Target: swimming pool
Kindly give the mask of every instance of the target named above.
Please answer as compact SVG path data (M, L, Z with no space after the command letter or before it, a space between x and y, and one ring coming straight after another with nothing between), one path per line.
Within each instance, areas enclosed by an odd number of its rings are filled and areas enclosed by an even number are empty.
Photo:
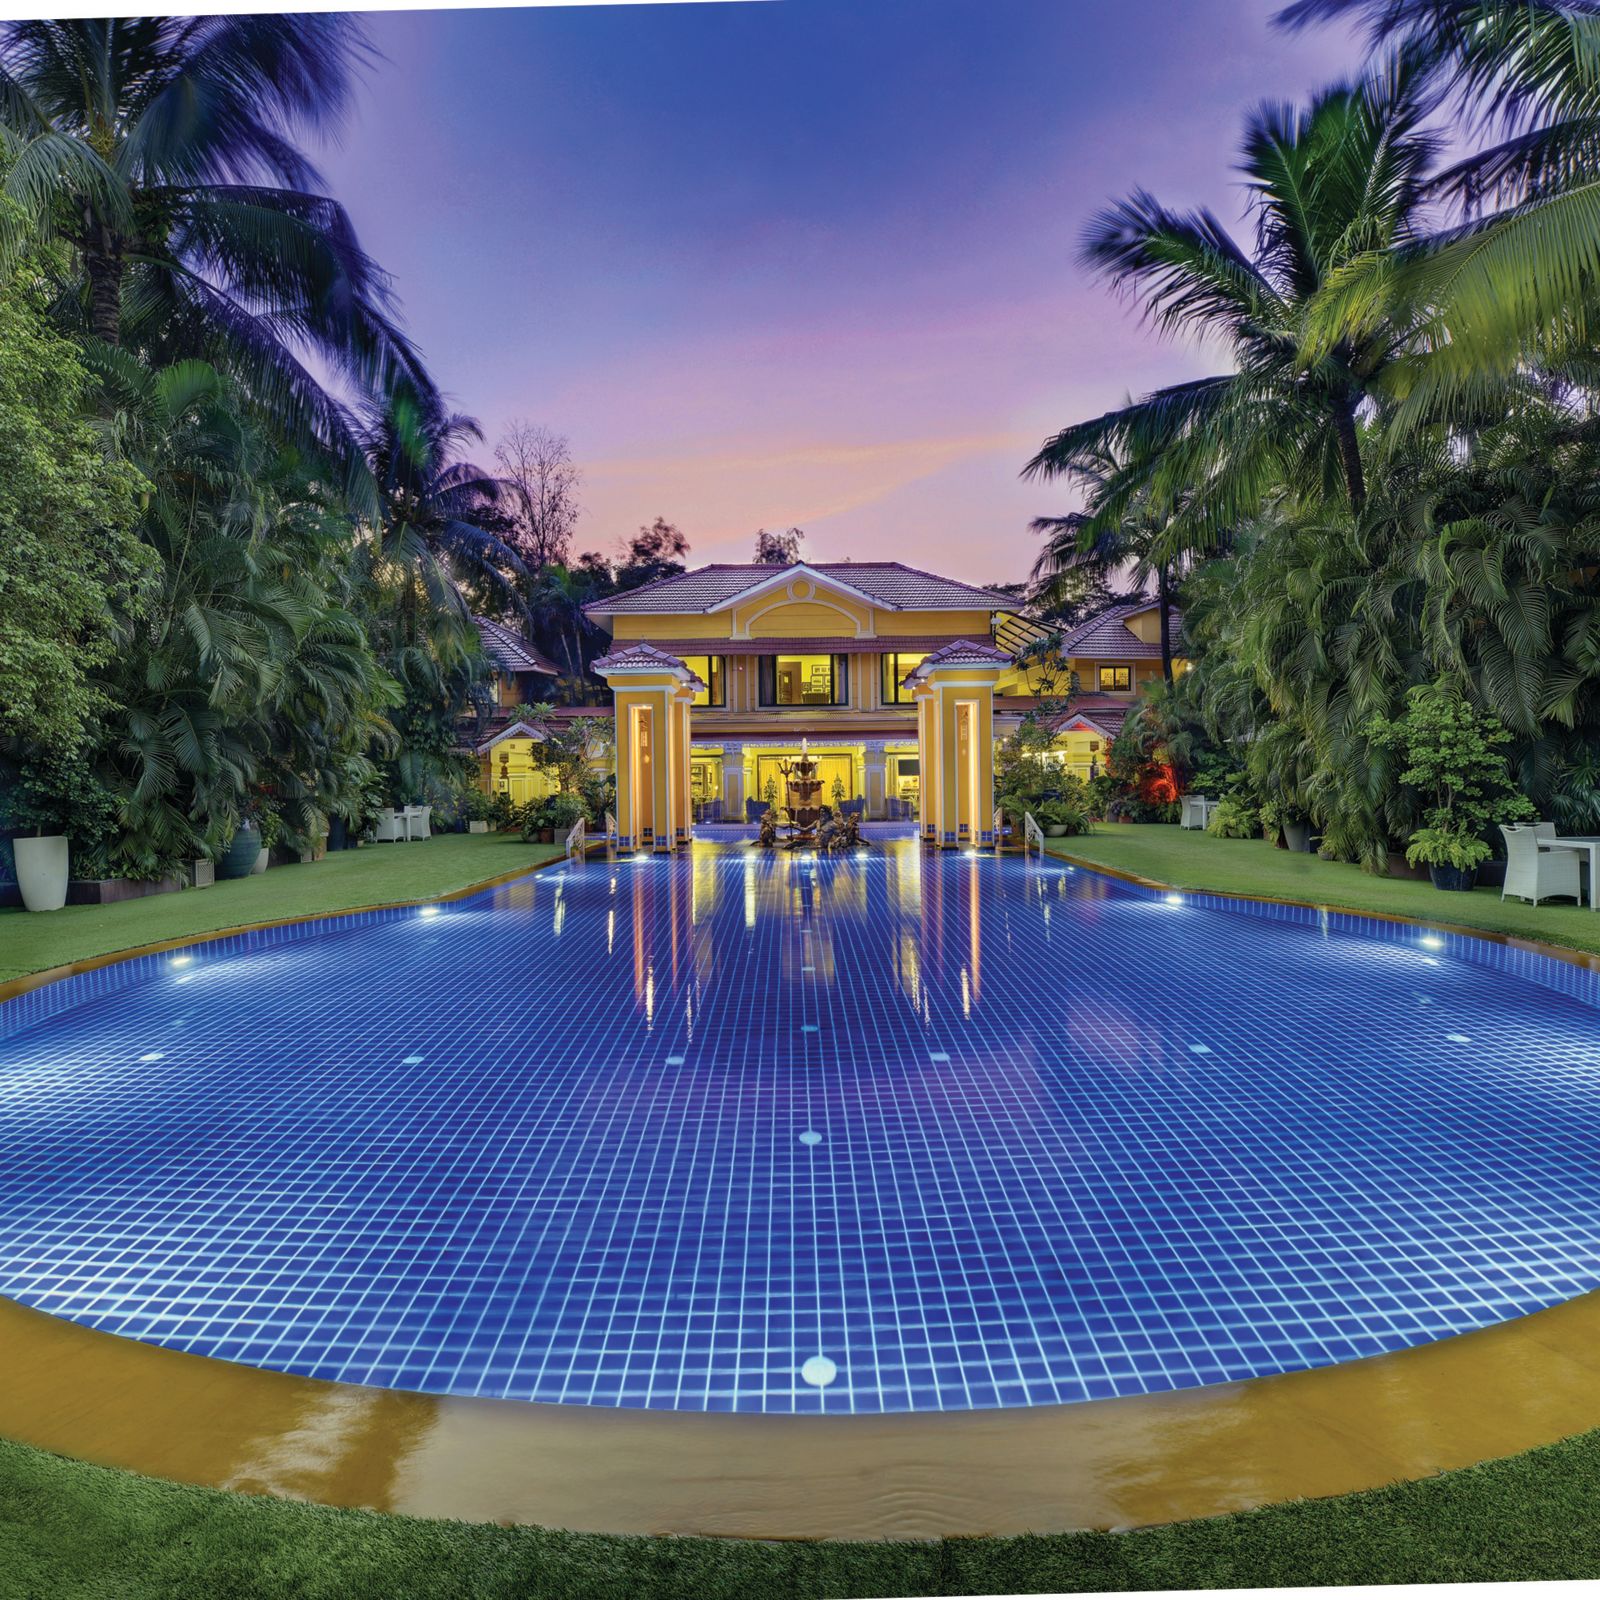
M1563 964L1417 928L1161 895L1078 870L891 846L839 861L701 845L686 859L597 862L535 875L465 901L254 935L106 969L0 1007L0 1294L115 1334L295 1373L427 1392L676 1409L849 1413L1042 1404L1178 1388L1338 1362L1483 1327L1600 1285L1600 1021L1594 977Z

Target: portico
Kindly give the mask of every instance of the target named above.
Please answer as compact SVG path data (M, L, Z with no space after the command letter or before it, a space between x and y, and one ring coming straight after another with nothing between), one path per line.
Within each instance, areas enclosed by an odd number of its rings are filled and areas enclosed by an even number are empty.
M595 662L593 667L613 691L616 738L618 848L668 853L689 843L691 819L690 704L705 683L679 659L643 643L616 650Z
M1001 673L1011 665L1011 657L988 643L961 640L928 655L906 679L917 703L920 767L925 776L921 812L921 836L925 844L942 848L995 843L993 791L993 695Z

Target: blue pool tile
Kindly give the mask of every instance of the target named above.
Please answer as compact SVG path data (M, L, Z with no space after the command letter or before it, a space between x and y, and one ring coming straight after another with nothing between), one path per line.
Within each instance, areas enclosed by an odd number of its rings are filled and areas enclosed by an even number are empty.
M0 1006L0 1293L127 1337L323 1377L441 1392L589 1404L823 1413L1045 1404L1227 1381L1402 1348L1536 1309L1600 1285L1600 984L1582 969L1489 943L1356 918L1187 894L1180 903L1084 872L884 846L854 859L808 862L724 847L642 867L598 862L525 879L425 916L405 909L251 934L81 975ZM802 1363L823 1352L838 1368L826 1387L801 1380Z

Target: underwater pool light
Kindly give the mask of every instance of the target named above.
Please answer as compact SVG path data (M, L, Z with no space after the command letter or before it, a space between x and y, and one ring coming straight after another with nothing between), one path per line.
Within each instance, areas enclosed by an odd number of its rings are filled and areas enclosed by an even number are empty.
M816 1387L825 1387L833 1382L837 1375L837 1365L830 1359L820 1354L806 1359L800 1370L800 1375L805 1382Z

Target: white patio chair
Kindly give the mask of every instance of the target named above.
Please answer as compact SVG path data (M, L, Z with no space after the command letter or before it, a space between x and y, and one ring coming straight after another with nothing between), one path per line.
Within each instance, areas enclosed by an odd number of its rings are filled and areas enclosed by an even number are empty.
M1506 873L1502 889L1502 900L1509 896L1530 901L1537 906L1543 898L1567 896L1582 905L1581 864L1577 854L1567 850L1541 850L1538 829L1532 826L1500 825L1507 847Z
M407 825L403 815L390 806L379 810L374 839L378 842L402 842L408 838Z
M431 838L430 822L432 805L408 806L405 811L405 820L408 837L413 840L425 840Z
M1196 794L1186 794L1182 800L1180 828L1205 830L1208 818L1208 803L1205 796Z

